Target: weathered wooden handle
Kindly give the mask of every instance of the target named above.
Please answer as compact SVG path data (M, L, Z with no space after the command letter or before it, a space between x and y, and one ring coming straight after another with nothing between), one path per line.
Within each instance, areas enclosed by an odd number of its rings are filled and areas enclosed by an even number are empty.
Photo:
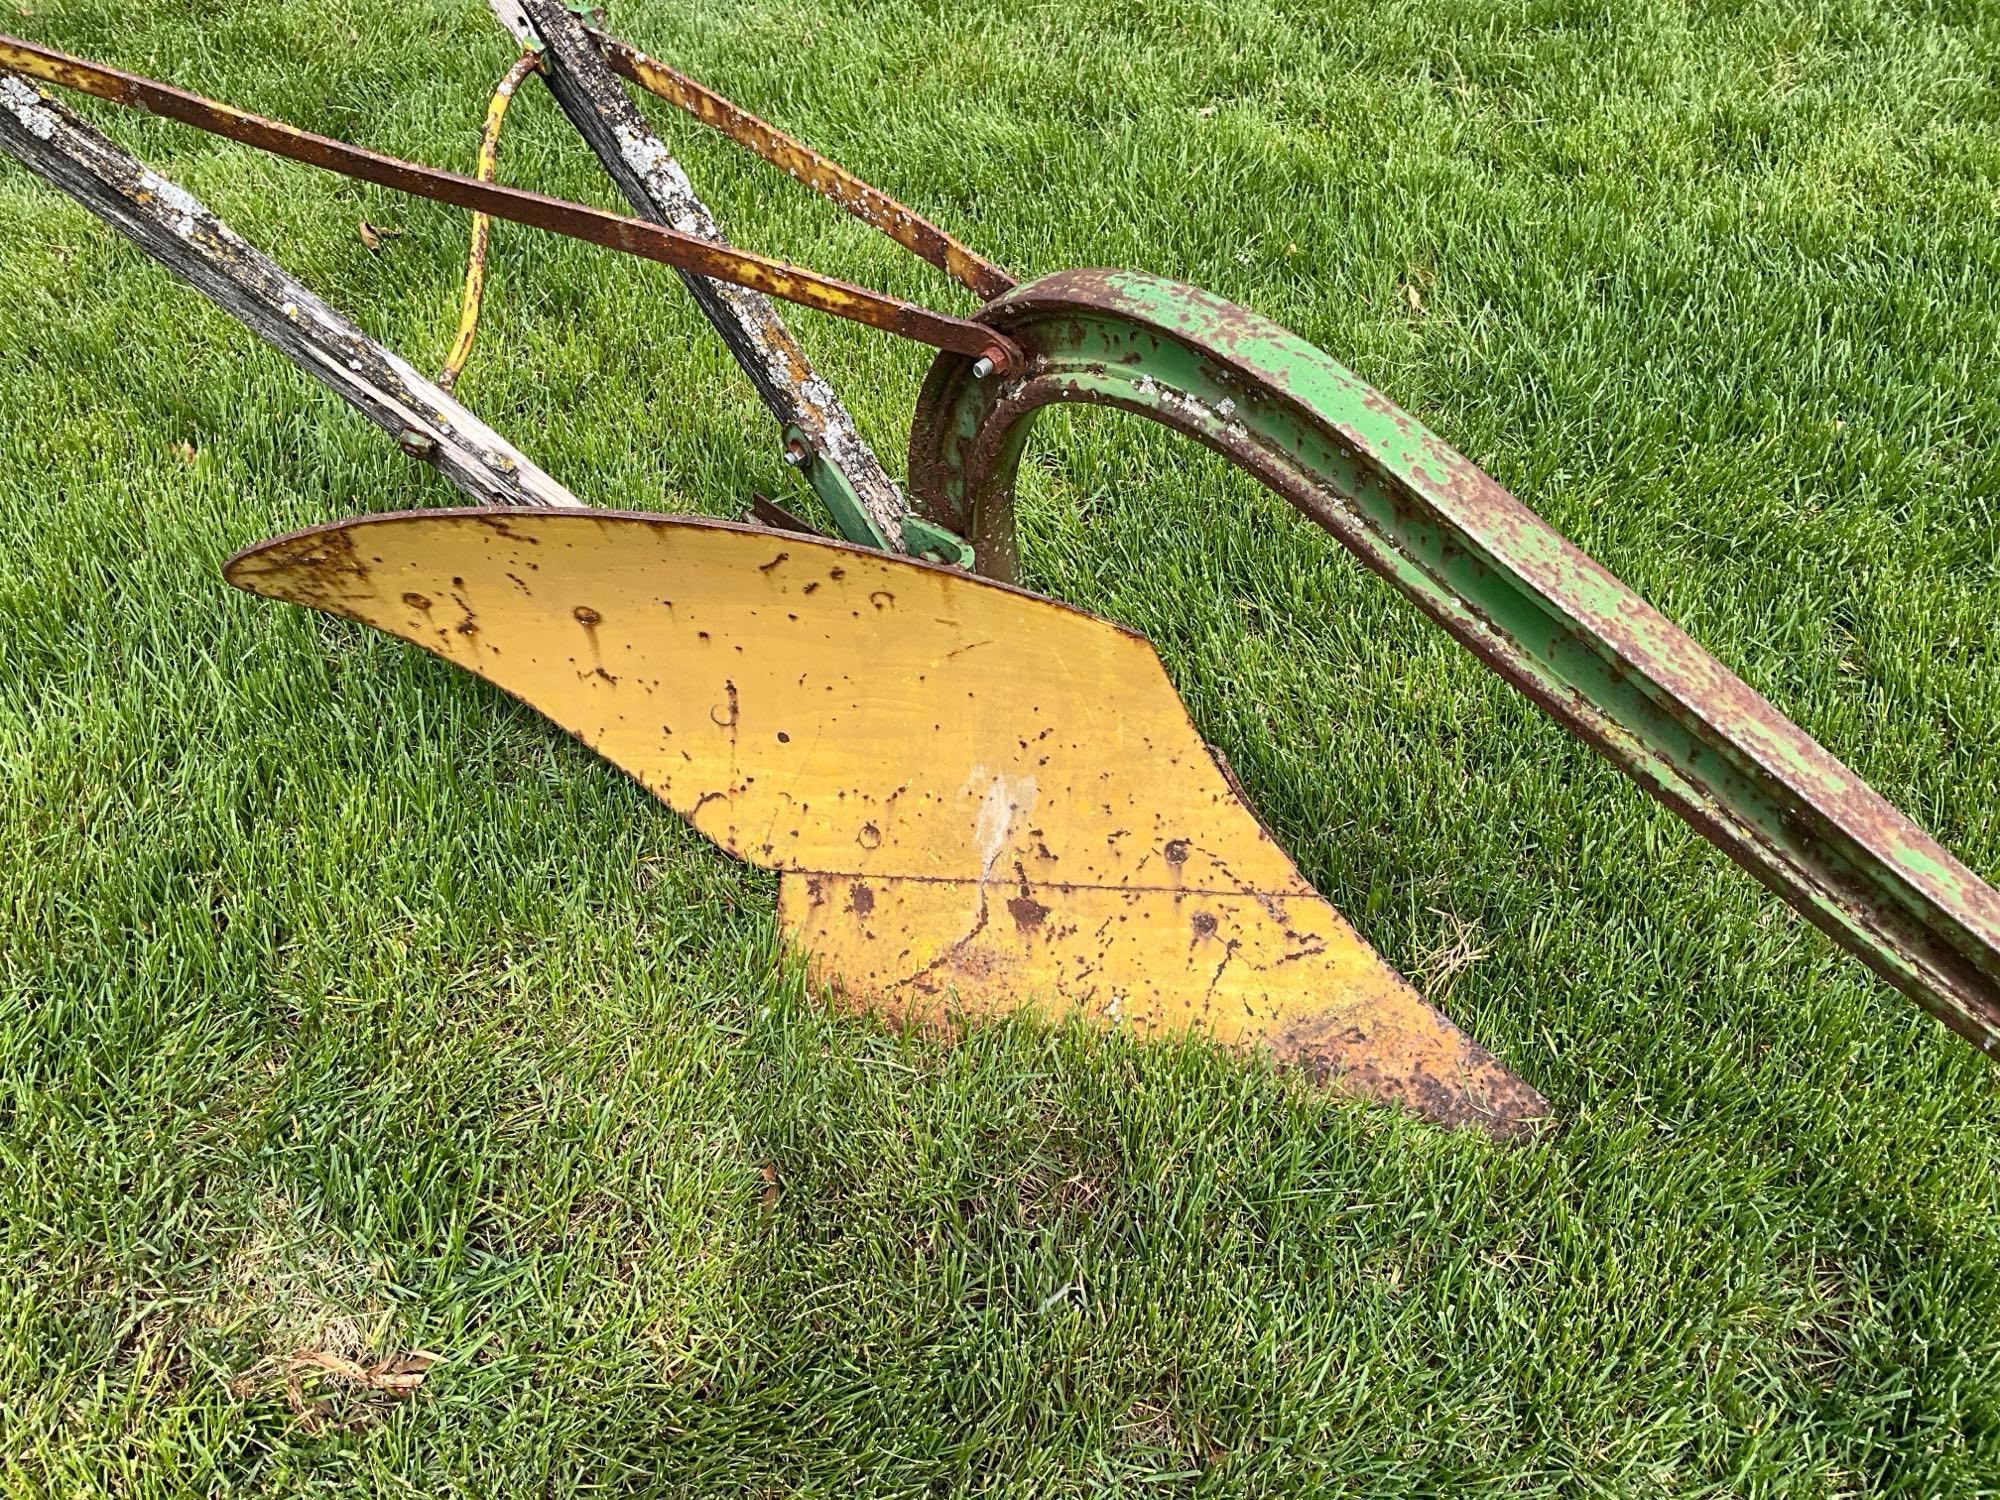
M131 240L396 439L408 454L429 464L476 501L487 504L575 508L583 503L409 363L379 344L250 245L190 193L151 170L18 76L0 71L0 148Z

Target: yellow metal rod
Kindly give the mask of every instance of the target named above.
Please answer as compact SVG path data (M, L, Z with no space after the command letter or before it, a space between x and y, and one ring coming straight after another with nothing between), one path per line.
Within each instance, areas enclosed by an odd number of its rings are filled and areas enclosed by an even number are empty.
M460 318L454 342L441 370L438 384L449 392L468 360L476 338L484 287L491 216L477 211L472 218L468 267L464 287ZM522 80L542 66L540 52L526 49L496 87L486 113L475 173L477 180L490 183L496 178L498 142L508 108Z

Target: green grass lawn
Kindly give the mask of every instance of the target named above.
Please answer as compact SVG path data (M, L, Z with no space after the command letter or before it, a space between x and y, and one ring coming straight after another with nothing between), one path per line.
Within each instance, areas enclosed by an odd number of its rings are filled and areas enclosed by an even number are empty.
M361 420L68 201L0 162L0 1449L8 1493L775 1494L2000 1494L2000 1098L1992 1071L1510 691L1273 498L1180 439L1101 413L1047 423L1021 497L1031 583L1143 630L1302 868L1393 961L1556 1103L1563 1129L1517 1150L1320 1095L1223 1054L1009 1024L947 1046L839 1013L779 957L769 878L730 863L616 773L500 693L392 640L227 589L220 560L265 534L351 513L454 501ZM613 27L794 130L1022 273L1114 263L1190 280L1288 323L1430 423L1680 623L1991 879L2000 860L2000 11L1989 4L1303 3L617 0ZM668 271L498 225L487 328L460 394L587 500L735 515L752 488L796 497L759 407ZM21 0L0 26L398 153L469 171L485 96L511 49L477 0ZM448 347L465 240L462 217L94 105L86 111L420 366ZM954 309L956 289L798 189L654 111L738 242ZM895 469L925 351L803 312L794 321ZM507 180L611 205L595 161L531 83L502 150ZM376 1361L416 1349L442 1356L409 1400L380 1398L297 1355Z

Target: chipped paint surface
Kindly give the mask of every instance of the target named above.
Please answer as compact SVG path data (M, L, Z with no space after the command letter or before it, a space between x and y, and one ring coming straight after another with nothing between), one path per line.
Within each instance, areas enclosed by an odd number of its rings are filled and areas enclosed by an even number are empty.
M264 543L229 564L238 586L362 621L414 642L525 699L630 774L730 854L781 873L781 918L823 979L855 999L919 1021L1024 1008L1083 1015L1145 1033L1196 1029L1227 1044L1258 1047L1367 1096L1406 1103L1436 1119L1508 1133L1546 1112L1541 1099L1420 999L1305 881L1220 771L1144 638L1037 596L872 551L682 517L484 511L365 518Z
M978 809L974 824L974 839L980 853L980 883L989 882L1021 820L1034 816L1039 786L1033 774L1011 779L1004 774L991 775L982 764L975 766L960 794L977 798Z

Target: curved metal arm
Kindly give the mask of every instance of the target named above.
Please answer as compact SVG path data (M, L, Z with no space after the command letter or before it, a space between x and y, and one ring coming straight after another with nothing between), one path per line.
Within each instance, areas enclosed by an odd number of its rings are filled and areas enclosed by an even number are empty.
M1183 432L1236 462L1332 534L1500 674L1869 965L1990 1056L2000 1055L2000 896L1766 700L1471 463L1328 356L1265 319L1197 290L1132 272L1086 270L1060 273L1020 287L978 315L1021 345L1027 362L1011 374L975 379L968 357L940 356L923 387L912 437L909 492L918 513L971 539L980 571L1005 580L1015 576L1012 512L1015 473L1033 413L1056 401L1115 405Z

